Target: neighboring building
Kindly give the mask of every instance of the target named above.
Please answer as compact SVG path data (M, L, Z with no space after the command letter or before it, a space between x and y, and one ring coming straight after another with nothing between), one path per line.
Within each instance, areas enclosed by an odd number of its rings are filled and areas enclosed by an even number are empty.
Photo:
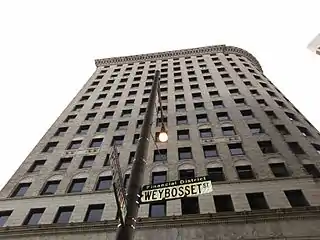
M113 193L109 154L113 144L118 145L120 162L127 182L154 75L156 68L161 71L160 85L169 136L168 143L156 143L159 149L151 141L144 180L144 184L207 175L212 179L214 192L210 194L158 203L141 205L135 238L140 240L213 239L320 239L320 186L319 182L320 138L319 132L265 76L259 63L249 52L236 47L219 45L207 47L96 60L97 69L82 89L54 123L1 191L0 210L0 239L42 239L51 240L55 239L96 240L114 239L116 226L116 206ZM153 135L160 131L156 118L160 116L154 116Z
M320 34L318 34L310 43L308 46L309 49L319 55L320 55Z

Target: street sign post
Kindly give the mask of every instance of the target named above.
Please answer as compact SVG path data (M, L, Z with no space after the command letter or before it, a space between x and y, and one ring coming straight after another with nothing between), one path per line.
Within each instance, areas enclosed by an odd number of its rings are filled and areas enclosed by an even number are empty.
M119 155L116 146L113 146L110 158L111 158L111 165L113 176L113 188L119 215L121 225L124 226L124 221L126 214L126 192L124 186L123 178L120 166L118 155Z
M171 200L186 197L196 196L209 193L213 191L211 179L209 181L207 176L202 176L204 177L199 177L191 179L179 180L158 184L150 185L146 185L142 187L140 202L143 203L147 203L165 200Z

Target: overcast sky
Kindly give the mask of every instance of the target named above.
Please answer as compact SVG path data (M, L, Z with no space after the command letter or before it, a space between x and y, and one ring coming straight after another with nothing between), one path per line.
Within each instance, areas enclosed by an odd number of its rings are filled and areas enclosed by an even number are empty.
M271 1L225 1L181 1L175 0L165 1L104 1L58 0L52 1L36 0L1 0L0 5L0 71L1 87L0 102L1 112L0 125L1 129L0 142L1 157L0 180L0 188L2 188L47 130L85 83L95 70L94 59L125 55L137 54L221 44L232 45L245 49L254 55L262 66L265 74L318 129L320 129L319 93L320 69L320 56L315 55L306 48L308 44L320 31L320 20L319 15L320 1Z

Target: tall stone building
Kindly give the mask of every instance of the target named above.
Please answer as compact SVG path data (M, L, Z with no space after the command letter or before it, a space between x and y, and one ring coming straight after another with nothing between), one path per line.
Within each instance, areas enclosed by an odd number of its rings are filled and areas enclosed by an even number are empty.
M96 60L96 70L88 81L46 133L2 190L0 202L0 239L47 239L93 239L97 240L114 239L117 225L115 200L111 186L110 150L112 145L117 145L120 153L119 160L127 183L155 71L159 69L161 73L160 86L162 102L166 117L169 138L168 143L150 142L144 184L208 175L213 183L213 193L199 196L141 205L135 238L140 240L155 239L167 240L252 239L320 239L320 187L319 183L320 151L320 134L312 125L272 83L263 73L262 67L252 54L237 47L220 45L215 46ZM155 113L151 136L156 136L161 129Z

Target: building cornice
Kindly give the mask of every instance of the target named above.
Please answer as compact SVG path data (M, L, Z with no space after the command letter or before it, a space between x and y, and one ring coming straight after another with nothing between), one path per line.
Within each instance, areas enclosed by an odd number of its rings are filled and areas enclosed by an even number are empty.
M210 224L228 224L241 223L245 224L250 223L291 220L320 219L320 207L305 207L303 208L273 209L267 210L226 213L199 214L182 216L170 216L159 218L139 218L137 222L137 229L173 228L186 227ZM76 222L78 223L70 223L65 225L53 224L46 224L31 226L16 226L0 228L0 238L5 237L41 235L46 234L68 234L86 232L86 233L95 232L112 232L116 230L118 222L115 219L110 221L106 221L93 223Z
M249 59L256 68L262 72L263 72L262 68L260 64L256 58L250 53L243 49L236 47L232 46L220 45L216 45L212 46L209 46L197 48L184 49L180 50L176 50L163 52L159 52L146 54L135 55L129 56L115 57L100 59L95 59L95 63L97 67L103 66L107 66L117 64L125 64L132 63L140 61L145 61L162 60L171 58L184 57L196 55L211 54L221 53L230 54L236 54L240 55Z

